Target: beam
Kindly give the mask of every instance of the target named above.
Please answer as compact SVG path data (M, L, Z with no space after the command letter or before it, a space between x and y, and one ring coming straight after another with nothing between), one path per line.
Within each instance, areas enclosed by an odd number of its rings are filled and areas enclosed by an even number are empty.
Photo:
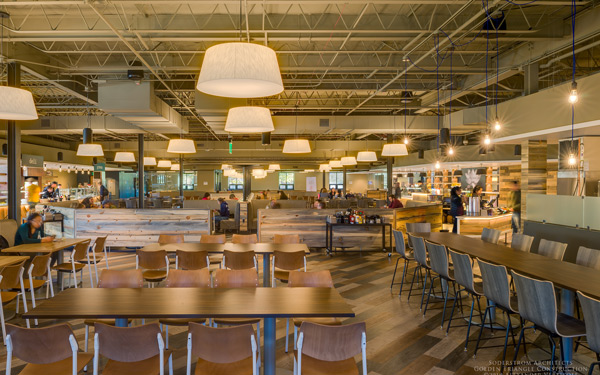
M137 188L138 192L138 206L140 209L145 207L144 206L145 201L144 196L144 134L138 134L138 184Z
M7 121L7 149L8 153L7 157L8 169L8 218L16 221L17 225L20 225L21 205L20 193L21 179L21 137L20 128L16 126L16 121ZM7 63L8 86L13 87L20 87L20 64L15 62Z

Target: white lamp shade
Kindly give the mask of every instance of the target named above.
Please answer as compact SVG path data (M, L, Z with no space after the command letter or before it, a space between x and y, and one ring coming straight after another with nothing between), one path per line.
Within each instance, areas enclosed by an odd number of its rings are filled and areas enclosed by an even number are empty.
M340 160L332 160L329 162L329 166L332 168L342 168L343 166Z
M233 169L226 169L223 171L223 175L226 177L233 177L238 173Z
M33 120L38 119L38 116L33 98L32 93L26 90L18 88L6 86L0 86L0 119L5 120Z
M99 144L88 143L86 144L79 144L77 152L77 156L81 156L94 157L104 156L103 150L101 145Z
M288 139L290 140L285 140L283 148L283 153L299 154L302 153L310 153L311 149L309 141L306 139Z
M319 169L320 172L327 172L331 170L332 169L330 165L328 164L320 164Z
M357 163L356 157L352 156L341 157L341 164L344 166L352 165L356 165Z
M252 171L252 175L256 178L265 178L267 174L267 172L263 169L253 169Z
M159 160L157 166L159 168L170 168L172 165L171 161L169 160Z
M360 162L376 162L377 160L377 156L375 152L373 151L362 151L357 154L357 161Z
M114 161L117 162L135 162L135 157L133 153L134 152L117 152L115 155Z
M145 157L144 156L143 161L144 166L156 166L157 164L156 158L154 157Z
M223 164L222 163L221 168L224 171L233 169L232 168L232 166L228 164Z
M382 156L392 157L395 156L404 156L408 155L408 153L406 145L402 143L392 143L390 144L385 144L382 150Z
M179 171L180 169L180 164L178 163L176 164L172 164L170 170L173 171Z
M196 153L195 141L188 139L171 139L168 145L167 152L172 153L185 154Z
M262 133L275 131L274 130L273 122L269 108L249 106L242 107L236 107L229 109L224 130L227 132L238 133Z
M281 169L279 164L270 164L268 168L268 170L274 171L279 170Z
M237 42L215 45L206 50L197 85L198 90L210 95L238 98L252 98L272 96L281 93L284 89L276 54L271 48L257 44Z

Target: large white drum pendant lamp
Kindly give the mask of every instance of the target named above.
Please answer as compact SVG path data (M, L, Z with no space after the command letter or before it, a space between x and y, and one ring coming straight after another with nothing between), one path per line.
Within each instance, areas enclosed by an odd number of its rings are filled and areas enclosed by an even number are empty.
M194 140L188 139L171 139L168 145L167 152L172 153L184 154L188 154L196 153L196 149Z
M311 149L309 141L306 139L289 139L285 140L282 153L287 153L296 154L305 153L310 153Z
M92 143L92 129L89 127L83 129L83 143L78 145L77 156L98 157L104 156L103 150L101 145Z
M344 166L357 165L357 161L355 157L351 156L341 157L341 164Z
M38 116L33 98L32 93L26 90L18 88L6 86L0 86L0 119L5 120L34 120L38 119Z
M156 166L157 164L156 158L154 157L144 157L143 160L143 165L146 166Z
M266 133L274 131L273 121L272 120L269 108L250 106L244 106L242 107L236 107L229 109L224 130L227 132L238 133Z
M388 157L399 156L404 156L408 155L408 153L406 145L402 143L391 143L389 144L385 144L382 150L382 151L381 155L384 156Z
M376 162L377 160L377 156L375 152L373 151L362 151L357 154L357 161L360 162Z
M281 93L284 88L275 51L268 47L258 44L239 42L217 44L206 50L196 89L210 95L237 98L252 98L272 96Z

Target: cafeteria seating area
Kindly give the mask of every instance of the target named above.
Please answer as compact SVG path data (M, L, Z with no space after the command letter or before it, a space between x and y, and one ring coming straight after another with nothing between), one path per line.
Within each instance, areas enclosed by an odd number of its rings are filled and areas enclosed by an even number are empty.
M0 375L500 375L505 374L600 375L600 105L600 0L328 0L1 0L0 4Z

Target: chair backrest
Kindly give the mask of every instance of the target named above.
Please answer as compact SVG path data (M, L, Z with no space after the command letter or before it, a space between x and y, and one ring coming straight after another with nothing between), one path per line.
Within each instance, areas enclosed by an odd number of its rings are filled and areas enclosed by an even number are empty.
M366 331L366 324L362 322L346 325L334 326L330 326L312 323L304 321L300 328L300 333L304 335L301 353L319 360L326 361L342 361L353 357L362 353L362 338Z
M273 239L273 243L280 244L295 244L300 243L300 239L298 234L288 234L284 235L280 234L275 234Z
M230 327L219 328L215 328L196 323L190 323L188 332L191 337L191 342L192 354L206 361L214 363L231 363L243 360L252 356L252 338L255 334L253 327L249 324Z
M441 276L447 278L449 277L449 267L448 254L445 246L433 243L426 241L426 247L429 254L430 260L430 266L433 271L437 273Z
M415 261L422 266L428 266L427 261L427 255L425 243L424 239L421 237L416 237L408 234L409 239L412 244L414 253Z
M409 233L424 233L431 232L431 223L406 223L406 231Z
M257 240L257 236L254 234L243 235L239 234L233 234L232 239L232 243L236 244L237 243L243 243L254 244L258 242Z
M402 258L406 258L406 248L404 238L402 231L393 230L393 232L395 243L395 247L396 251Z
M557 333L556 325L557 315L557 305L554 287L553 283L549 281L537 280L520 274L514 271L511 271L517 294L519 313L523 319L527 320L553 333Z
M588 296L578 291L578 296L585 321L586 333L586 338L591 350L597 353L600 353L600 300Z
M224 267L234 270L243 270L248 269L255 268L256 264L255 251L236 251L224 250L223 255L223 261Z
M501 232L498 230L490 228L486 228L484 227L482 231L481 237L481 241L482 240L486 242L496 244L498 243Z
M576 264L585 266L600 270L600 250L592 249L580 246L577 255L576 260Z
M4 267L0 271L0 275L3 277L0 281L0 289L6 290L7 289L20 289L20 282L22 275L24 265L24 261L18 264Z
M176 250L177 267L178 269L193 270L197 270L209 267L209 260L207 251L190 251Z
M223 244L226 242L226 238L225 234L213 235L203 234L200 239L200 243L206 243Z
M273 256L273 262L274 266L280 269L289 271L296 270L306 267L306 260L304 251L297 251L291 252L281 251L275 250Z
M138 208L138 201L136 200L129 199L125 201L126 208L129 209L134 209Z
M88 253L91 240L88 239L87 241L80 243L76 244L74 248L73 260L77 261L83 261L87 260Z
M554 259L559 260L563 260L564 255L568 244L559 242L546 240L547 239L541 239L538 248L538 254Z
M511 248L522 251L526 252L530 252L531 246L535 237L519 233L513 233L512 236L511 244Z
M123 270L105 269L101 272L98 284L98 288L142 288L144 280L142 270L138 269L128 270Z
M171 270L165 281L165 287L176 288L211 288L211 281L210 272L208 268L203 269L193 270Z
M472 263L472 258L468 254L464 254L456 252L451 249L448 249L451 257L454 270L454 278L458 284L466 289L471 293L475 293L474 286L474 281Z
M483 282L483 290L486 298L503 307L511 310L516 311L510 304L510 286L506 266L493 264L477 259Z
M70 326L65 323L42 328L26 328L17 326L10 324L6 324L6 332L9 336L12 343L14 356L25 362L35 364L47 364L57 362L72 357L73 351L70 342L69 337L74 334Z
M33 266L31 269L31 277L40 277L47 276L48 270L49 265L51 260L51 253L47 253L49 254L35 256L32 261L30 267Z
M108 235L107 236L101 237L96 237L94 244L94 252L96 253L100 253L104 251L105 245Z
M334 286L330 271L326 270L309 272L291 271L289 274L288 283L288 287L322 287L333 288Z
M252 269L240 270L236 270L216 269L213 273L213 287L218 288L233 288L254 287L258 287L258 277L256 271Z
M173 235L167 234L160 234L157 242L162 244L165 243L184 243L184 235L182 234L177 234Z
M135 362L145 360L160 354L157 337L161 332L158 323L155 323L131 327L119 327L111 326L101 323L95 323L95 331L98 336L98 348L96 348L102 356L115 361L124 362Z
M138 264L140 268L152 270L156 270L169 267L165 259L167 256L167 250L150 251L146 251L139 248L136 252L138 259Z

